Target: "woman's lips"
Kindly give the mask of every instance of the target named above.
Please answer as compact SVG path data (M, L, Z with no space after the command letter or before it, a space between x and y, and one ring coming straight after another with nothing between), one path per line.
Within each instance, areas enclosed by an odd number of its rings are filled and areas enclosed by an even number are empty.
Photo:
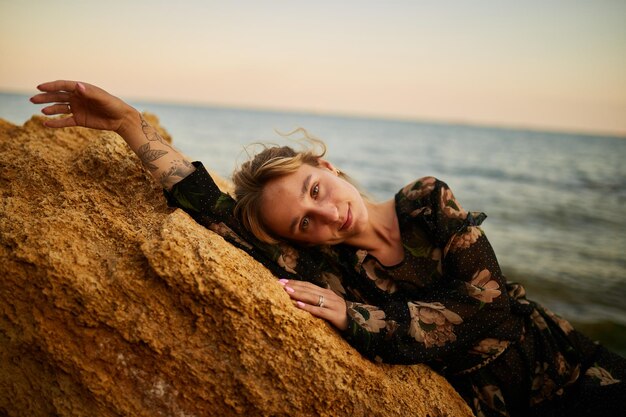
M341 231L344 230L348 229L351 226L352 222L352 216L351 211L349 205L348 208L345 222L344 223L339 230Z

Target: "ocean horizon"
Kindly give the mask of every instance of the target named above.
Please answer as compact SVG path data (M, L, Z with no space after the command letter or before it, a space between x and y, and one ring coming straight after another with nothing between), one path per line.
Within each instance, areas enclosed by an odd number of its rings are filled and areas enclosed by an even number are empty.
M572 322L575 327L626 356L626 238L626 221L621 211L626 202L626 141L620 136L451 123L248 109L226 108L166 103L130 102L140 110L154 113L172 136L175 147L224 177L229 177L236 165L246 159L245 146L254 142L287 143L275 130L286 132L302 127L328 144L328 159L352 177L377 200L390 199L403 186L418 177L433 175L448 183L466 210L485 212L489 216L482 226L494 248L507 280L524 283L529 298L540 302ZM41 108L30 103L26 94L0 93L0 117L20 126Z

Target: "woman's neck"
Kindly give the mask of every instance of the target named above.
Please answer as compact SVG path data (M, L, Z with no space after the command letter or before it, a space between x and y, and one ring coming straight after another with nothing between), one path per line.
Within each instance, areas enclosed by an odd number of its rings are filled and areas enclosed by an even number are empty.
M398 263L403 260L404 255L398 221L395 208L395 200L392 199L381 203L376 203L366 202L369 217L368 226L362 233L345 242L350 245L366 250L380 261L383 265L393 265Z

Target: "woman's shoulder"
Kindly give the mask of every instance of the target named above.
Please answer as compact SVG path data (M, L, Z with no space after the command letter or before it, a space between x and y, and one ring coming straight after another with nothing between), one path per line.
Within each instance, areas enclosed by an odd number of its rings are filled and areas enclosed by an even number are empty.
M420 214L424 215L439 214L444 214L449 217L464 219L466 214L447 184L443 181L433 176L424 176L408 184L398 191L395 197L396 208L399 215L407 214L411 217L415 217Z
M398 191L396 198L401 197L410 200L416 200L420 199L429 195L434 191L438 184L443 183L436 178L432 176L426 176L417 179L411 182Z

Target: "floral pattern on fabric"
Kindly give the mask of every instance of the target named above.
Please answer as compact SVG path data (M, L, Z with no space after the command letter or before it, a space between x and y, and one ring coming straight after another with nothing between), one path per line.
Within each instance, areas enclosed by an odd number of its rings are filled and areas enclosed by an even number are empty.
M510 342L508 341L500 340L492 338L486 338L482 340L481 339L480 343L471 348L470 353L479 355L483 357L483 358L487 358L496 356L503 351L509 346Z
M323 272L321 275L321 281L325 283L327 288L331 289L332 291L341 296L346 296L346 290L343 286L341 282L340 277L333 273L329 272Z
M361 263L362 267L366 274L369 279L371 279L380 290L390 293L396 292L396 285L394 281L386 274L385 270L381 268L375 260L371 258Z
M621 382L621 380L614 378L609 371L599 366L593 366L588 369L585 373L585 375L589 376L598 380L600 385L603 386L609 385L616 384Z
M506 409L506 404L500 388L494 385L485 385L481 387L475 387L475 396L473 400L474 410L475 408L476 417L499 416L509 416L509 415ZM486 406L482 408L481 404Z
M416 302L408 302L411 319L409 334L417 341L424 344L426 347L443 346L447 343L456 341L456 336L454 332L454 325L459 324L463 322L462 318L457 314L449 310L442 304L438 302L432 303Z
M465 232L458 235L452 241L449 247L449 251L452 253L462 250L468 249L472 245L484 234L482 230L478 227L474 226L469 226Z
M499 289L499 285L497 281L491 279L491 274L489 270L486 269L478 271L473 275L471 282L464 282L469 295L483 303L491 303L493 300L501 295L501 291Z
M558 315L556 314L546 307L542 307L543 310L549 318L550 318L555 322L556 322L561 329L566 335L570 333L574 330L573 326L566 320L562 318Z
M546 361L542 363L537 363L534 372L534 376L531 387L531 400L530 398L531 405L535 405L541 402L551 398L556 394L557 390L555 389L556 385L549 372L549 365Z
M451 190L446 188L442 191L441 196L441 204L440 206L444 215L450 218L465 219L467 216L467 212L463 209L454 196Z
M416 200L430 194L434 190L437 180L433 177L425 177L411 183L404 187L401 191L407 199L412 200Z
M346 302L348 315L362 327L368 331L373 333L377 333L387 325L385 321L385 313L376 307L368 305L350 302Z
M284 244L279 245L280 250L280 254L277 259L278 265L282 267L287 271L291 273L296 273L296 269L299 255L299 253L291 246Z

